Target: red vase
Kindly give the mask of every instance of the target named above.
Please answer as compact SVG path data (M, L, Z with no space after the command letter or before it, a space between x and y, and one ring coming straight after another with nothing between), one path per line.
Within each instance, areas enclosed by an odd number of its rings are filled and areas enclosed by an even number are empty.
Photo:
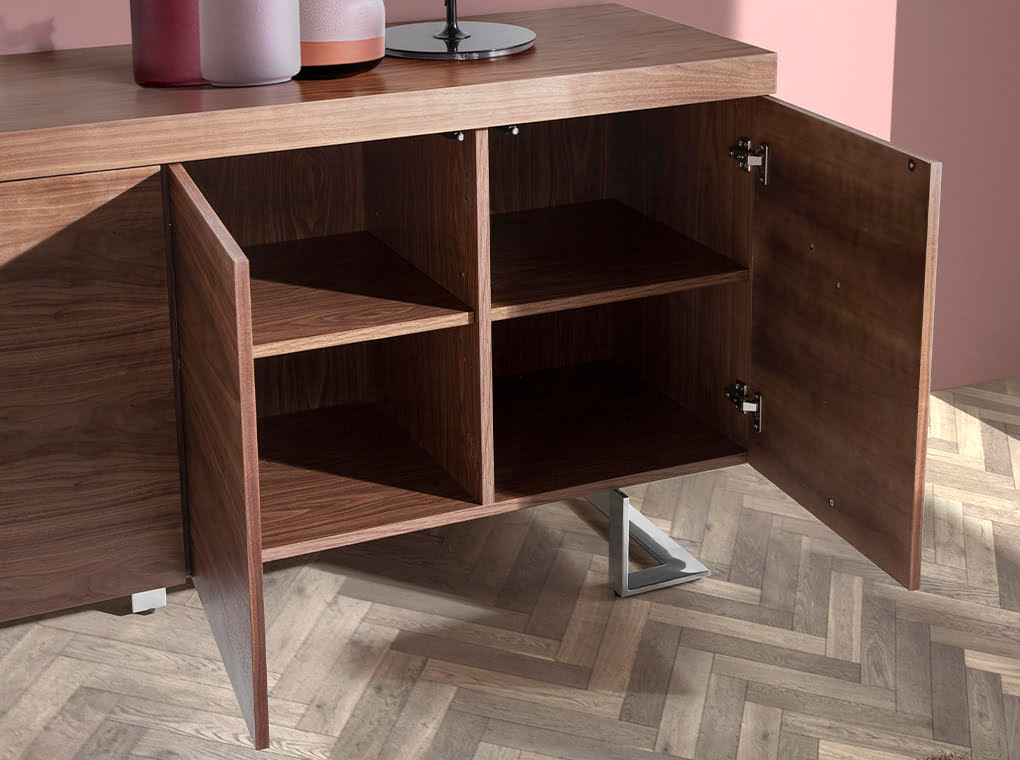
M201 74L201 53L199 31L199 0L130 0L131 13L134 71L136 83L145 86L180 86L206 84Z

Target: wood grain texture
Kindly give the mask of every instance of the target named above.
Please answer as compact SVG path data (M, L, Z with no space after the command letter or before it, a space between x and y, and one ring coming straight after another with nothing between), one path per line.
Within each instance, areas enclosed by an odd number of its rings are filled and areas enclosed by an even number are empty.
M768 411L763 433L752 438L749 460L759 470L905 586L917 588L919 581L922 501L935 251L932 206L936 207L941 167L771 99L759 100L757 143L769 143L774 157L769 186L756 190L752 385L765 396Z
M727 151L738 136L754 134L756 113L754 100L735 100L684 107L623 114L612 117L610 148L613 197L742 266L751 267L754 178L735 170ZM679 294L647 303L643 320L661 336L655 342L643 341L640 352L630 359L648 381L683 404L738 443L746 446L750 430L747 419L737 414L720 390L738 378L746 381L750 374L751 288L740 284Z
M370 234L361 232L339 236L293 241L247 249L251 280L252 326L255 358L315 349L469 324L473 315L449 293Z
M186 573L177 453L170 323L159 169L147 168L0 185L0 393L3 399L0 439L0 621L46 612L183 582Z
M367 226L373 234L475 311L472 326L442 335L423 335L400 344L408 347L392 355L381 401L415 439L443 465L478 502L493 502L490 280L489 249L489 186L488 133L469 132L462 143L436 135L365 145L365 159L370 169L366 179Z
M536 209L597 201L609 197L609 116L590 117L537 122L517 125L520 133L515 136L502 129L489 129L490 181L492 213L498 215Z
M0 180L337 144L463 129L471 129L766 94L775 91L776 56L772 53L617 5L500 14L489 19L528 26L537 32L540 41L530 53L495 61L443 63L385 59L377 69L353 79L293 82L268 88L139 90L130 79L130 51L127 47L8 56L0 64L4 112L0 120L0 149L7 158L0 170ZM577 36L584 37L584 52L577 52ZM362 96L370 96L374 106L367 111Z
M478 516L470 496L434 459L373 404L352 404L262 419L259 423L263 553L267 561L434 526L458 519L456 512L469 510L462 519Z
M261 530L248 261L181 165L169 169L169 185L180 351L187 486L194 580L256 748L269 746L268 694L262 578Z
M610 482L616 486L737 463L745 456L739 447L698 422L694 416L614 363L599 363L517 377L496 378L495 389L496 495L499 500L521 499L543 494L546 501L555 494L592 492Z
M615 201L599 201L495 216L493 220L492 239L493 320L497 320L618 301L661 295L691 289L748 280L747 269Z
M255 361L256 402L257 416L261 418L351 403L370 403L376 400L376 365L374 359L374 342L351 344L323 349L263 358Z
M944 583L931 591L907 592L893 582L747 464L629 489L633 504L703 560L711 547L713 578L634 600L617 600L608 586L604 517L576 499L266 565L267 646L274 694L272 756L293 758L414 757L429 760L668 760L695 756L701 734L703 758L774 753L774 716L781 710L777 755L784 760L912 760L944 752L964 757L1015 758L1020 714L1020 614L974 593L965 574L949 586L945 567L926 560L922 569L923 588L933 573ZM11 760L68 757L183 757L251 760L253 753L195 591L185 587L169 593L170 606L148 617L115 617L93 608L0 627L0 732ZM770 599L785 598L776 585L783 578L800 594L804 576L817 579L809 595L822 628L811 635L792 629L800 618L762 606L764 575L742 572L743 586L732 578L746 542L715 537L737 513L767 547L774 533L800 536L802 553L771 552ZM1006 529L1020 498L994 498L963 478L930 484L935 493L953 492L969 518L991 521L996 554L1007 561L1017 552L1014 536ZM855 582L862 582L861 664L825 657L827 613ZM896 711L923 702L925 639L930 639L931 713ZM708 688L714 669L721 677L746 684L741 701ZM978 409L978 434L985 435L981 413L1010 405L1005 384ZM987 467L949 449L930 449L931 456L951 454L960 474ZM625 693L592 691L610 675L613 689L630 667ZM640 634L629 610L650 606ZM908 664L896 666L898 622L906 627L900 647ZM354 360L349 346L329 351Z
M362 144L357 143L279 152L264 152L264 147L254 148L252 154L189 162L185 168L231 234L242 248L351 233L364 230L364 188L365 170Z

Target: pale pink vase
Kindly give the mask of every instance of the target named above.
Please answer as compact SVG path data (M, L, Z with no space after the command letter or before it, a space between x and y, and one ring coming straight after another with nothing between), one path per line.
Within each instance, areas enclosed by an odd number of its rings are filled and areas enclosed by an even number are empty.
M300 17L299 0L200 0L201 54L202 74L211 84L228 87L263 85L284 82L292 78L300 69Z

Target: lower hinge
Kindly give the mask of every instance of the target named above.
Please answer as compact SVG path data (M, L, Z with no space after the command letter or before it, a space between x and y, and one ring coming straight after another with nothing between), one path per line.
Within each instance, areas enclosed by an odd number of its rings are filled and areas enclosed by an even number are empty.
M724 389L726 397L734 406L744 414L752 414L752 429L759 434L762 430L762 415L763 399L761 393L749 394L746 384L740 380L736 380L733 385Z
M767 186L769 179L768 165L769 161L769 146L763 143L757 149L753 149L751 139L747 137L739 137L736 145L730 148L729 155L732 159L738 162L739 169L749 173L754 169L757 169L760 185Z

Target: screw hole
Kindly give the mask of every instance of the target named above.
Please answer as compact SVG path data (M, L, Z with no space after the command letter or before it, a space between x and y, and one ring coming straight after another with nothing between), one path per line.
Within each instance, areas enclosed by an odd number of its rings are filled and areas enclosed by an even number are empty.
M809 243L809 251L813 251L815 250L815 246L814 243Z
M835 500L831 498L829 499L828 500L828 505L831 509L835 507Z
M908 169L913 172L916 168L916 164L915 160L911 158L911 159L908 160Z
M836 284L836 288L837 290L841 289L842 286L840 281L837 281Z

